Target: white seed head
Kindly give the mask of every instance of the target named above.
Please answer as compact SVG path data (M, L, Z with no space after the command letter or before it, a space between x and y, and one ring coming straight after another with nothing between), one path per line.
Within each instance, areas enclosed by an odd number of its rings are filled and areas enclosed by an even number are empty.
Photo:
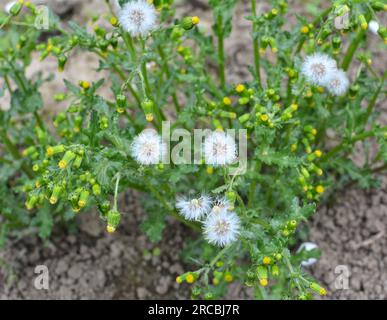
M240 220L235 212L229 212L224 210L218 213L211 213L207 218L204 223L204 235L207 241L211 244L223 247L237 240L237 238L240 232Z
M158 135L156 131L152 129L146 129L137 136L134 139L131 147L132 155L137 162L144 165L152 165L160 163L164 158L167 151L167 147L165 143L162 139L160 135Z
M189 200L185 198L179 198L176 203L176 207L179 211L179 212L185 219L190 220L198 220L202 218L210 211L211 207L211 198L203 194L200 198L196 199Z
M218 166L222 166L227 165L233 163L236 159L237 153L236 148L236 144L234 138L228 135L221 131L215 131L209 135L205 138L204 147L204 154L205 162L210 165Z
M135 0L126 3L119 11L118 17L121 25L124 30L128 32L133 36L145 36L151 31L152 31L156 24L156 11L154 6L150 4L145 0Z
M10 14L11 8L18 2L16 1L12 1L7 3L6 2L4 9L4 11L8 14Z
M211 213L215 213L216 214L224 211L228 211L231 209L231 205L229 201L228 201L226 197L219 197L214 200L213 206L211 210Z
M379 23L377 21L373 20L371 20L368 24L368 28L370 31L376 35L378 34L379 27Z
M331 94L335 95L336 96L340 96L344 95L347 91L349 86L349 82L348 78L346 74L343 70L340 69L333 73L326 79L325 86Z
M317 249L319 249L318 248L317 244L310 242L305 242L301 244L297 251L298 252L300 252L304 250L307 251L311 251ZM312 257L312 258L307 259L302 261L301 264L302 266L307 267L312 265L316 263L317 261L317 259Z
M316 53L306 57L301 67L301 71L306 78L309 83L316 85L323 85L326 81L329 76L337 70L337 66L336 61L325 54Z

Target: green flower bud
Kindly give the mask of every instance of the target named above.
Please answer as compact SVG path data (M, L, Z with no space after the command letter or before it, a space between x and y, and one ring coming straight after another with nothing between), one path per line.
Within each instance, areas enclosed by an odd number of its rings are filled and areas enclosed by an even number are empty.
M376 1L371 4L371 7L376 11L387 11L387 4L386 4L382 2Z
M109 233L114 232L119 224L121 219L121 215L118 211L114 210L110 210L107 215L107 224L108 222L107 230Z
M77 155L73 152L69 150L64 155L62 159L58 164L59 168L64 169L68 166L68 165L76 156Z
M46 156L49 157L50 157L58 153L63 153L65 150L65 146L63 145L59 145L55 146L51 146L47 147L46 152Z
M327 294L327 293L326 289L322 287L318 284L314 282L310 283L310 289L311 289L315 292L323 296Z
M101 212L105 214L106 213L110 210L110 202L107 200L105 201L99 205L99 208Z
M75 168L79 168L81 166L83 158L83 156L77 155L73 163L73 165Z
M171 35L171 39L175 41L180 39L183 35L185 31L184 30L181 26L175 26L172 30Z
M31 146L27 148L28 149L23 150L22 155L25 157L30 155L36 151L36 147L35 146Z
M149 99L145 99L141 104L141 106L144 112L146 119L148 122L152 122L154 118L153 113L154 106L154 102Z
M85 207L86 205L90 194L88 190L84 189L83 189L80 194L78 202L78 206L81 208Z
M56 204L60 195L62 191L62 187L57 185L55 186L54 186L51 196L49 200L51 204Z
M21 11L23 6L23 2L25 1L22 0L18 0L10 9L10 11L9 11L12 16L17 16Z
M250 114L249 113L245 113L247 114L244 114L238 118L239 122L243 124L243 123L247 122L250 118Z
M248 104L250 100L249 97L243 97L239 99L238 100L239 105L244 105Z
M35 207L35 206L38 202L39 201L39 197L35 195L32 195L31 197L30 195L25 204L27 209L30 210Z
M102 52L106 52L108 47L110 43L109 41L105 40L102 40L98 41L97 45L101 50Z
M221 111L219 115L220 115L221 118L235 119L237 115L235 114L237 113L233 112Z
M92 187L93 194L96 196L99 196L101 193L101 188L99 184L94 184Z
M273 265L271 268L271 274L275 277L279 276L280 270L279 272L279 267L277 265Z
M209 292L208 292L204 295L204 299L206 300L210 300L214 299L214 297L213 293Z
M364 15L363 16L362 14L358 16L358 20L362 29L365 30L367 30L368 26L368 24Z
M60 55L58 58L58 69L59 71L63 71L66 63L67 63L67 57L63 55Z
M188 30L192 29L192 28L200 22L200 19L196 16L192 17L186 17L182 19L180 24L183 29Z
M340 37L338 36L336 36L332 38L332 44L333 48L337 49L340 48L340 47L342 43L342 41Z

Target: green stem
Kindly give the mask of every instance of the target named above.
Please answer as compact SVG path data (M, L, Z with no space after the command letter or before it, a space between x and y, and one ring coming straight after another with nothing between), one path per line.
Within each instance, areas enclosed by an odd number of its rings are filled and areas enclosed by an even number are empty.
M327 16L328 16L332 9L332 7L330 7L326 9L318 16L312 21L312 25L314 26L316 25L323 19ZM302 36L300 41L293 56L294 56L300 52L306 39L306 36Z
M130 83L126 83L126 86L136 101L139 105L141 104L141 100L139 96L135 90L133 88ZM111 66L113 69L121 79L121 80L126 81L127 79L127 78L123 71L116 66L118 65L112 64ZM97 54L97 55L107 63L106 59L100 52L96 51L93 52Z
M9 17L8 15L0 26L0 30L6 25L9 23L12 17L12 15L9 15Z
M222 15L219 13L217 17L217 26L218 46L218 51L219 69L220 83L223 90L225 87L226 80L225 71L225 67L224 46L224 34L222 26L223 22Z
M371 115L376 104L377 99L384 85L384 78L383 78L380 83L376 91L372 97L368 105L364 121L365 126L368 122L368 120Z
M260 65L260 60L259 45L259 41L254 22L253 23L252 33L253 43L254 59L256 76L258 87L261 88L261 84ZM256 0L251 0L252 13L253 17L257 17L256 6Z
M117 211L118 194L119 183L120 181L120 173L119 171L116 175L115 194L114 192L114 203L113 210Z
M135 47L133 41L132 37L128 34L126 32L123 36L123 38L130 52L132 59L133 62L136 62L137 60L137 55Z
M285 263L289 270L292 277L292 279L295 274L293 267L288 257L285 254L284 259ZM296 285L300 293L304 292L303 291L299 282L299 280L298 278L294 278Z
M366 30L361 29L356 36L351 42L349 46L346 54L344 57L342 64L342 69L345 71L347 71L355 53L357 49L360 44L362 39L364 36L366 32Z
M165 54L161 45L158 46L158 51L163 64L163 70L169 80L171 78L171 74L169 69L167 60L166 59ZM175 106L176 112L179 113L180 111L180 107L177 96L175 91L173 91L172 96L173 101Z
M326 155L321 158L321 161L326 161L333 157L335 155L340 152L344 149L349 145L353 144L359 141L364 140L370 137L376 136L376 132L373 130L369 130L371 131L366 131L355 136L349 141L344 141L342 142L338 145L330 150ZM383 132L387 132L387 127L383 127L380 131Z
M22 158L18 151L16 147L7 135L3 130L0 130L0 137L1 137L4 144L8 151L12 156L15 160L21 160ZM24 163L22 163L21 167L28 177L32 179L34 176L34 175L31 169Z
M254 200L256 188L257 183L254 181L253 180L250 184L248 200L248 208L252 208Z

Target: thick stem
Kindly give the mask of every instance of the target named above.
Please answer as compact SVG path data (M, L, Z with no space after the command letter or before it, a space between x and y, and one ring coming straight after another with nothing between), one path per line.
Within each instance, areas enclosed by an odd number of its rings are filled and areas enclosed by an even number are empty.
M258 35L256 35L256 27L254 23L253 22L252 32L253 44L254 60L255 66L255 70L258 87L261 88L261 84L260 65L260 59L259 46L259 42ZM251 7L253 17L257 17L256 8L256 0L251 0Z
M219 69L220 83L223 90L225 87L226 80L225 71L225 67L224 46L224 33L222 25L223 25L223 20L221 14L219 13L217 17L217 26L218 46L218 51Z
M328 160L338 153L345 149L347 145L351 145L359 141L372 137L376 135L375 131L371 130L372 131L366 131L355 136L349 141L344 141L342 142L338 145L330 150L326 155L321 158L321 161L326 161ZM384 127L379 130L382 132L387 132L387 127Z
M343 60L342 67L343 70L347 71L355 53L358 47L361 42L362 38L365 36L366 30L361 29L356 36L351 42L349 46L346 54Z

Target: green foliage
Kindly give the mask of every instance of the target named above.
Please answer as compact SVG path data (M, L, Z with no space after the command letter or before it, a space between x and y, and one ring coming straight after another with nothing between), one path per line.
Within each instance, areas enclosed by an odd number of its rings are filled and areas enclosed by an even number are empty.
M119 231L121 215L117 199L120 192L133 189L143 193L145 217L140 229L155 243L167 232L166 217L171 216L197 231L201 230L200 222L186 221L178 212L175 203L179 196L207 193L214 197L226 195L242 224L238 240L221 249L211 245L200 235L196 240L189 239L182 255L195 269L180 276L176 281L192 283L192 298L222 298L230 282L237 281L254 288L256 298L311 299L312 293L327 294L300 266L300 262L309 256L308 252L294 253L298 227L314 214L317 204L327 196L354 182L364 188L377 187L377 173L385 170L387 157L386 128L378 124L375 104L385 96L384 76L373 68L367 42L366 23L385 7L377 1L333 1L332 6L323 11L311 5L308 10L317 15L313 21L298 15L296 24L284 30L288 8L285 0L271 1L270 11L258 13L254 0L250 16L254 60L249 68L252 78L239 84L229 82L226 67L228 60L223 41L232 33L232 21L237 0L214 0L209 2L214 18L211 36L201 27L198 17L176 17L170 0L154 1L159 11L160 26L146 36L133 36L124 30L115 17L109 16L112 27L105 29L100 26L103 18L92 20L93 31L70 21L63 29L54 18L49 34L23 24L34 22L37 8L30 4L22 15L0 16L0 72L1 78L0 97L10 96L9 105L0 105L0 245L4 244L8 236L36 227L41 238L48 238L56 221L69 222L88 208L97 208L109 232ZM172 129L183 128L191 132L198 128L219 129L245 129L248 135L247 172L237 176L229 175L231 167L206 165L204 161L197 164L174 164L140 165L132 153L132 141L145 128L152 127L161 133L164 119L172 119ZM80 78L74 83L65 79L66 91L57 93L55 99L66 104L68 108L57 113L52 121L43 117L43 102L39 89L44 82L53 78L27 77L26 70L37 53L43 62L49 56L58 59L58 72L63 70L75 50L83 50L99 56L99 75L92 83ZM348 92L339 97L307 82L299 71L304 57L316 52L323 52L332 57L344 70L355 69ZM333 21L347 7L353 12L345 30L335 30ZM357 166L352 160L360 143L365 151L364 166ZM378 144L376 156L368 150L370 138ZM378 35L386 41L385 27L380 26ZM110 89L110 99L101 94L101 89Z

